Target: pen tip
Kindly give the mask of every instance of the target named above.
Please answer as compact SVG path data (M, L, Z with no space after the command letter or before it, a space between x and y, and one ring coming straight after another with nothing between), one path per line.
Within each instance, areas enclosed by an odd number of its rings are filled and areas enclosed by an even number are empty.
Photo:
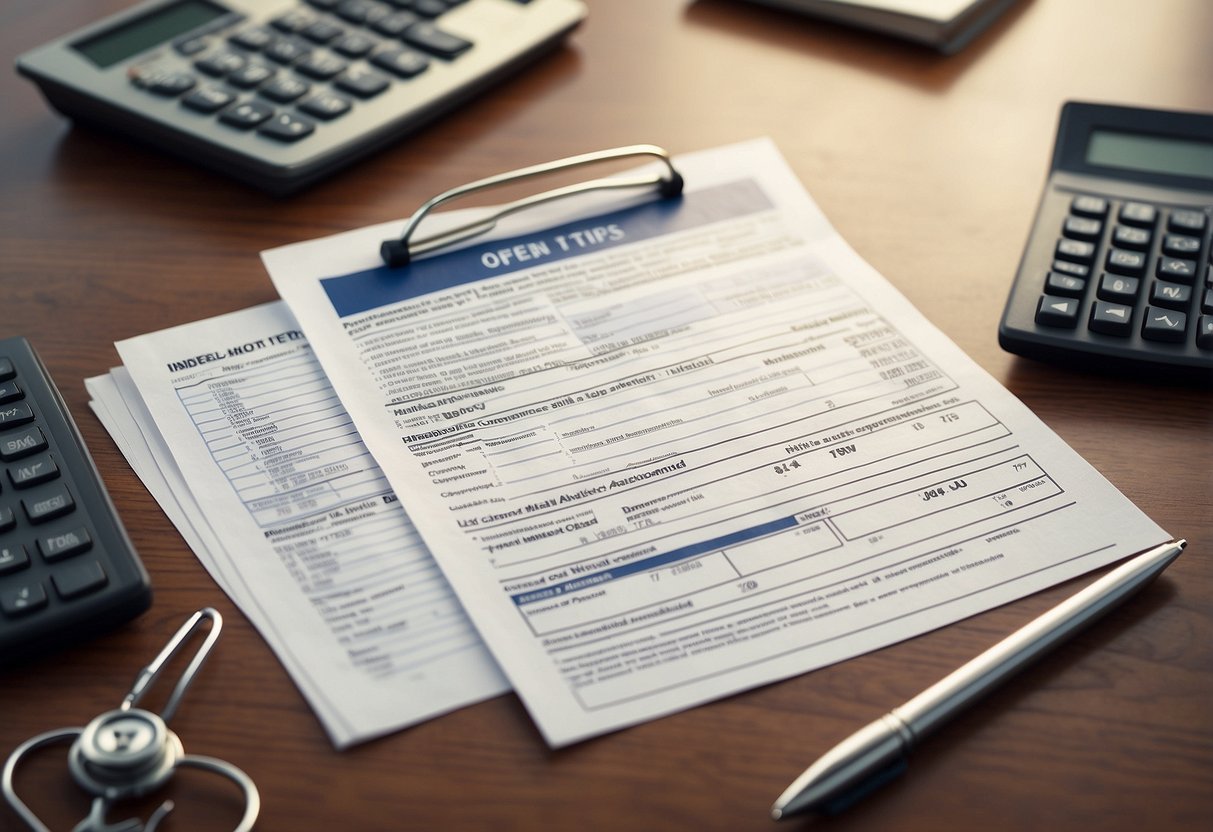
M783 812L781 808L777 806L773 806L770 811L770 815L773 820L779 820L783 817Z

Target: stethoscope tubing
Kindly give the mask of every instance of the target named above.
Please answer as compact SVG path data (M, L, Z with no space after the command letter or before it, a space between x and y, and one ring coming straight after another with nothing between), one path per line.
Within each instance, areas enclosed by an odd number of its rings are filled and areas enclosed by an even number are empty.
M0 788L6 801L33 832L52 832L17 795L14 785L14 776L17 767L25 756L41 747L78 738L85 729L81 727L71 727L52 730L32 737L17 747L9 756L0 775ZM174 770L184 767L196 768L224 776L237 784L244 794L245 808L242 819L232 832L251 832L259 815L261 803L259 791L251 778L242 770L226 761L203 755L183 755L175 762Z

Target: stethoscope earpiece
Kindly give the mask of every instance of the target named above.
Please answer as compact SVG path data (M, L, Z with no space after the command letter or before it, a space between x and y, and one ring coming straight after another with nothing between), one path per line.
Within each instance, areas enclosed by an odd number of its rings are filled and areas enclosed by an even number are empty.
M7 802L34 832L51 832L16 794L13 784L15 771L22 759L41 747L71 740L67 766L76 783L95 798L89 814L72 832L152 832L174 807L171 801L165 801L145 823L134 818L111 825L104 819L112 803L149 794L164 785L179 767L196 767L230 779L243 791L246 811L234 832L247 832L252 829L260 809L260 796L252 779L234 765L215 758L185 754L180 738L166 724L213 647L223 623L219 613L208 607L195 613L179 630L162 651L140 674L119 708L100 714L83 728L61 728L28 739L9 755L0 778L0 786ZM206 618L212 624L205 641L177 683L161 715L135 707L165 666Z

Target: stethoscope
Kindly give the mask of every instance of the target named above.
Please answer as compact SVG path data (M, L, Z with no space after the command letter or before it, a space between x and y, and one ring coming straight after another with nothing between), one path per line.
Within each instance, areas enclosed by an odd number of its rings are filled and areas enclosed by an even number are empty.
M72 741L67 764L75 782L94 797L89 815L73 828L73 832L153 832L174 807L171 801L162 802L145 823L136 818L109 824L105 818L114 802L143 796L163 786L179 767L192 767L210 771L234 781L244 793L245 812L234 832L247 832L252 829L260 809L260 796L254 783L243 771L228 762L210 757L185 754L179 737L166 725L216 642L223 624L219 612L208 607L193 614L149 665L142 669L119 707L95 717L86 727L59 728L30 738L15 749L5 763L0 783L6 800L33 832L51 832L17 795L13 786L14 772L23 758L37 749L58 742ZM206 639L180 678L160 715L136 707L163 669L206 618L212 623Z

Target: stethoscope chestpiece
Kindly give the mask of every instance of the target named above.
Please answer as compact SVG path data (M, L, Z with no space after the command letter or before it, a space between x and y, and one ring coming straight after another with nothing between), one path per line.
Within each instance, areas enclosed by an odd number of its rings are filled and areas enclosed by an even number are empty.
M218 612L208 607L192 615L149 666L143 668L119 708L101 714L83 728L62 728L30 738L9 755L0 778L0 787L7 802L34 832L51 832L14 792L14 773L23 758L37 749L53 743L73 741L68 754L68 769L78 785L95 798L89 815L74 828L73 832L152 832L174 807L166 800L144 824L136 818L110 825L105 818L112 802L147 795L164 785L179 767L200 768L233 780L243 792L245 803L244 815L234 832L251 831L260 809L259 793L253 781L240 769L226 761L185 753L180 739L167 725L185 692L212 649L223 624ZM167 664L205 619L211 622L210 632L174 688L161 714L135 707Z
M142 709L112 710L97 717L84 728L69 750L68 763L72 776L80 786L91 794L113 801L142 796L162 786L169 778L184 755L184 749L179 738L158 715Z

